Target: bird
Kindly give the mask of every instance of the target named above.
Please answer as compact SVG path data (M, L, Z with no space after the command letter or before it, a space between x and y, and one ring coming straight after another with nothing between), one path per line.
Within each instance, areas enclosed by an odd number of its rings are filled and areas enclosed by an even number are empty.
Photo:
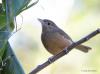
M74 42L67 33L66 33L61 29L52 21L48 19L42 19L38 18L38 21L41 23L42 27L41 40L43 44L47 51L53 55L55 55L62 51L63 49L69 47L73 42L74 44ZM84 45L79 45L75 47L77 49L83 52L87 53L87 52L92 48Z

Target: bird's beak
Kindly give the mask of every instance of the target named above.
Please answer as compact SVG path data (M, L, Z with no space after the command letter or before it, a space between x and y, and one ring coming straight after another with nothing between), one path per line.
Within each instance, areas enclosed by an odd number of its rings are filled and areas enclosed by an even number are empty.
M44 21L43 19L38 18L38 20L41 24L41 25L46 27L47 26Z
M38 20L42 25L44 22L42 19L38 18Z

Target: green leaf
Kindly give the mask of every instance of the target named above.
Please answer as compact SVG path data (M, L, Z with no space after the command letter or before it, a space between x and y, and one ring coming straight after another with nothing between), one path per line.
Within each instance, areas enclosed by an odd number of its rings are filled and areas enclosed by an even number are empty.
M14 15L18 15L21 10L29 4L31 0L12 0L13 2L12 1L13 5L12 4L13 7L14 12L13 10L14 14Z
M2 4L0 4L0 29L1 29L6 26L6 15L4 11L3 10Z
M12 31L14 28L14 18L23 11L31 7L36 4L37 4L38 0L35 2L29 5L27 4L29 4L31 0L2 0L2 4L0 4L0 74L25 74L15 55L14 56L14 52L13 52L11 47L9 43L8 42L9 36L10 36ZM2 67L2 71L1 69Z
M0 29L1 29L6 26L6 19L4 18L6 18L5 14L0 14Z
M22 68L15 55L14 52L13 52L11 47L9 43L7 43L6 46L6 50L3 56L3 60L5 60L2 62L7 64L4 66L2 72L1 70L1 74L25 74Z
M0 31L0 57L1 59L3 55L5 50L5 46L7 42L9 34L7 31ZM0 62L1 62L1 61L0 60Z
M25 10L26 10L31 7L38 3L39 0L37 0L37 1L29 5L24 7L21 11L18 12L18 14Z
M6 10L6 15L8 16L6 18L7 20L6 21L7 21L7 29L11 31L14 29L14 19L17 15L20 14L21 12L31 7L34 5L38 3L38 0L36 2L33 3L28 6L28 4L31 2L31 0L7 0L5 1L5 0L3 0L4 3L3 3L4 6L3 7L4 9ZM5 4L5 2L7 3ZM4 8L5 6L6 8ZM7 2L6 1L7 1ZM6 5L6 6L5 5ZM9 25L8 25L9 24ZM4 25L3 26L4 26Z
M29 5L28 4L33 0L9 0L10 4L9 6L12 7L12 11L11 11L14 16L16 16L22 12L23 11L33 6L38 3L39 0L38 0L35 2ZM3 4L3 7L6 11L6 0L2 0Z

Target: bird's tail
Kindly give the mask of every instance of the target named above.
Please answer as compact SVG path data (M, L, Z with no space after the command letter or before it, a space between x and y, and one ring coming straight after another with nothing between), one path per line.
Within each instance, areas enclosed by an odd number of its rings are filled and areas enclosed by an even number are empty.
M90 50L91 50L91 47L86 46L82 45L78 45L77 47L76 45L76 49L77 49L86 53Z

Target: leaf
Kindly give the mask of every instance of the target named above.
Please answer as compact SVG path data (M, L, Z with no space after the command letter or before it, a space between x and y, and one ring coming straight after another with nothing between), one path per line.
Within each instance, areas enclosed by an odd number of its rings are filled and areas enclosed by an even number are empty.
M4 11L3 10L2 4L0 4L0 29L2 29L6 24L6 15Z
M3 56L4 63L6 63L5 67L4 65L2 72L1 70L1 74L25 74L22 68L15 55L14 52L13 52L11 47L9 43L7 43L6 46L6 50Z
M23 11L26 10L31 7L38 3L39 0L37 0L37 1L29 5L24 8L19 12L18 13L18 14Z
M37 0L37 1L33 3L28 6L28 4L33 0L9 0L10 4L9 6L12 7L12 13L15 17L16 16L22 12L23 11L33 6L38 3L39 0ZM3 4L3 8L6 10L6 0L2 0Z
M2 10L6 10L6 18L5 17L5 15L0 18L4 17L5 19L4 19L3 19L5 23L5 20L6 19L7 22L6 21L7 25L7 29L10 31L13 31L14 27L14 18L17 18L15 17L23 11L29 8L38 3L38 0L37 1L33 3L28 6L28 4L32 1L30 0L2 0L3 4L2 3L2 8L5 8ZM4 24L6 23L2 24L3 26L1 28L5 26Z
M9 35L11 35L11 33L14 28L14 18L23 11L31 7L36 4L37 4L38 1L35 1L37 2L30 4L28 7L28 3L29 4L31 0L2 0L2 4L0 4L0 74L25 74L15 55L14 56L14 52L13 52L11 47L9 43L7 42L9 38ZM2 67L2 71L1 69Z
M1 29L6 26L6 18L5 20L6 16L4 14L0 14L0 29Z
M9 34L7 31L0 31L0 56L1 60L4 53L5 49L5 46L7 42ZM0 62L1 62L1 61L0 60Z

